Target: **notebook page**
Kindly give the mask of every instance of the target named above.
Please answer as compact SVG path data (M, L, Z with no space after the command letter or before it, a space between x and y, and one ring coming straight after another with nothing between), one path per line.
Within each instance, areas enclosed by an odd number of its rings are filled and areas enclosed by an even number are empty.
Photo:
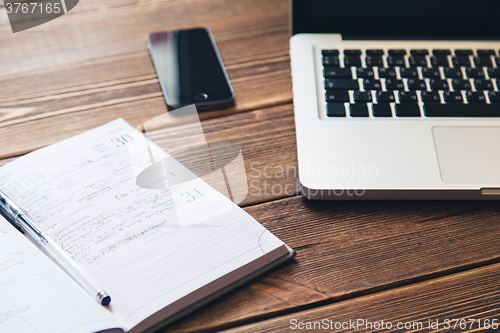
M0 216L0 293L1 297L0 306L0 332L33 333L80 333L94 332L121 326L111 313L97 303L77 285L32 243Z
M210 282L250 262L283 245L284 244L243 211L200 179L184 176L190 171L180 166L170 165L175 172L168 172L167 176L193 179L164 190L143 189L136 185L134 171L149 167L148 161L131 159L130 145L146 139L121 119L111 123L27 155L0 168L0 188L20 206L94 278L112 296L111 311L128 326L132 327L150 315ZM169 156L152 143L148 143L156 160Z

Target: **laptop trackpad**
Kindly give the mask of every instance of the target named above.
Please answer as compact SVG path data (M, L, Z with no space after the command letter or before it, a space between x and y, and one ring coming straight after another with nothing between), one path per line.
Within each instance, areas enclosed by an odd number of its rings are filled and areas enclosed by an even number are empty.
M486 185L496 183L500 183L500 127L482 127L465 126L461 127L433 127L432 130L439 163L442 180L446 183L478 183Z

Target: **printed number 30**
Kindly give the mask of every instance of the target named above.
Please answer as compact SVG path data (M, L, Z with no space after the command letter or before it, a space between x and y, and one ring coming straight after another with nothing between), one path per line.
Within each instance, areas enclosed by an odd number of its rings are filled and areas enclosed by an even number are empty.
M127 143L132 142L135 140L129 135L122 135L121 138L115 138L111 139L111 141L117 144L115 145L118 147L120 147L126 144Z

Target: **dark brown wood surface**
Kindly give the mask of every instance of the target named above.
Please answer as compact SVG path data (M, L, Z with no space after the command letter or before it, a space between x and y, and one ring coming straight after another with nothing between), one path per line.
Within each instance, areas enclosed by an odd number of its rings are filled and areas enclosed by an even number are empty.
M318 307L227 330L226 332L276 332L299 331L299 327L317 327L313 330L302 329L302 331L329 332L375 331L380 332L469 332L486 331L495 332L499 330L500 304L500 288L497 277L500 273L500 265L496 264L444 277L384 291L378 293Z
M215 329L225 325L232 327L254 321L255 317L266 318L313 309L318 306L356 299L363 295L375 295L384 290L405 286L462 271L475 271L476 267L500 261L497 225L500 218L497 202L417 202L413 201L397 202L390 201L352 202L310 202L299 196L295 196L245 208L248 212L285 242L297 250L297 256L294 261L229 295L173 326L170 331L189 331L194 328L202 330L210 327ZM443 302L439 304L442 308L442 316L458 315ZM458 285L472 283L458 275L453 278ZM386 311L398 312L398 306L388 304ZM384 317L385 312L381 312L380 319L389 320ZM482 298L472 291L471 297ZM408 318L418 319L408 312ZM305 312L303 318L309 317L309 312ZM350 315L355 319L355 309ZM275 331L289 331L288 327L280 330ZM402 316L406 310L399 310ZM245 303L249 299L253 301Z
M161 331L164 332L208 332L226 329L249 332L289 332L291 318L304 322L326 319L342 322L362 318L374 321L421 321L460 318L485 320L498 317L500 246L500 204L496 202L407 201L353 202L309 202L299 194L288 47L289 31L289 0L218 0L147 0L82 0L71 12L42 26L15 34L11 32L4 7L0 7L0 140L0 165L31 151L85 131L120 117L135 126L166 112L166 105L145 42L145 34L152 31L203 26L209 27L212 31L235 91L237 103L233 108L201 113L202 125L208 143L231 142L241 147L247 173L248 196L239 204L260 222L298 252L296 259L268 273ZM148 136L168 151L177 133L189 133L193 128L188 124L177 124L167 129L159 127L148 132ZM425 326L410 331L430 331Z

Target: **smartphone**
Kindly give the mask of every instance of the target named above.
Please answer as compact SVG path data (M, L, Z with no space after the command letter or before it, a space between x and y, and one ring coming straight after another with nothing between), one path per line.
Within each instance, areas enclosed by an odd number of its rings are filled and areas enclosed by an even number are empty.
M150 33L146 37L151 56L169 109L174 109L188 105L196 104L198 110L206 110L224 108L234 105L234 93L212 36L208 29L198 28L194 29Z

